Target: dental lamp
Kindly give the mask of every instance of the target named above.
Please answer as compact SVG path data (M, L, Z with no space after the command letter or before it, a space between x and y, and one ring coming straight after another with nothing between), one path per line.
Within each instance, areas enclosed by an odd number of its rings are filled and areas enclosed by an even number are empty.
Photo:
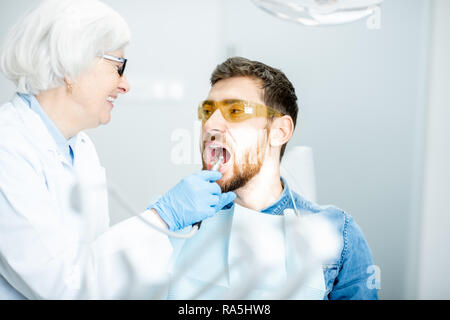
M359 20L368 17L367 26L370 29L379 29L380 5L384 0L251 0L254 4L266 12L282 19L298 23L307 26L319 26L343 24Z

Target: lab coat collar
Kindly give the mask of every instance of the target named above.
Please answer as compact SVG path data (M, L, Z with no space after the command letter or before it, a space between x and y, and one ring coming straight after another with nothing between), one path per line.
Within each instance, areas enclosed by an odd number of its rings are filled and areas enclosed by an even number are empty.
M21 98L19 94L15 94L12 100L12 104L16 107L21 118L25 125L32 133L36 145L51 153L63 163L72 168L72 163L64 156L59 147L57 143L50 133L43 121L40 117L36 112L32 111L25 101ZM75 146L78 146L79 136L78 134L69 141Z
M56 126L55 124L49 117L43 109L39 102L35 96L31 94L25 94L19 93L18 95L23 99L24 99L31 109L32 110L39 115L41 119L44 123L53 139L54 139L56 143L63 153L67 150L72 139L66 139L61 132Z

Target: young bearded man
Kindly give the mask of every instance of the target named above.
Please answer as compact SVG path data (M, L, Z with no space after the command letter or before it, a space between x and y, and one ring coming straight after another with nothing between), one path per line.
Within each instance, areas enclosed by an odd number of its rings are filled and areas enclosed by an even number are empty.
M369 282L373 265L372 255L361 230L349 214L333 206L320 206L304 198L289 188L287 181L280 176L280 162L296 125L298 110L295 89L283 72L259 62L236 57L227 60L216 68L211 77L211 89L207 98L199 106L198 115L202 123L201 149L204 169L210 169L222 156L223 162L219 169L223 176L218 182L223 192L234 191L237 197L233 203L227 206L213 217L204 221L196 235L188 240L173 240L175 251L172 267L172 283L169 290L169 299L218 299L237 298L260 299L285 297L276 294L293 285L288 298L297 299L377 299L377 289ZM339 245L333 258L312 267L303 259L299 259L294 248L301 240L287 230L292 222L292 210L300 212L300 216L312 216L323 217L336 232ZM327 237L316 239L315 242L328 242ZM300 279L296 288L295 279Z

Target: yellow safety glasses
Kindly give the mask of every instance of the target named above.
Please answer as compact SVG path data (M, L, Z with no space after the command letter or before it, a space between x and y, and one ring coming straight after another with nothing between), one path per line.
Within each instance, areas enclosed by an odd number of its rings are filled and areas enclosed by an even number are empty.
M198 119L202 121L203 124L210 118L217 109L219 108L225 120L232 122L240 122L256 117L264 117L268 118L277 117L283 117L282 113L274 109L264 105L242 100L229 99L220 101L206 100L201 103L198 108Z

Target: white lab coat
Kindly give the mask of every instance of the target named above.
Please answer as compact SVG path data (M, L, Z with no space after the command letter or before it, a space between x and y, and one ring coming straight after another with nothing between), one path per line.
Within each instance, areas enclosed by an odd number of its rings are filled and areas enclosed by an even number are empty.
M136 217L124 221L110 228L104 168L100 165L95 148L88 136L82 132L77 135L74 151L75 157L73 168L61 153L38 115L31 110L17 94L11 102L0 107L0 299L82 299L159 298L164 295L168 264L173 250L168 237L147 226ZM85 181L95 182L97 186L88 194L90 206L86 212L81 213L74 210L70 200L77 173ZM152 223L162 225L158 218L150 212L145 212L140 215Z

